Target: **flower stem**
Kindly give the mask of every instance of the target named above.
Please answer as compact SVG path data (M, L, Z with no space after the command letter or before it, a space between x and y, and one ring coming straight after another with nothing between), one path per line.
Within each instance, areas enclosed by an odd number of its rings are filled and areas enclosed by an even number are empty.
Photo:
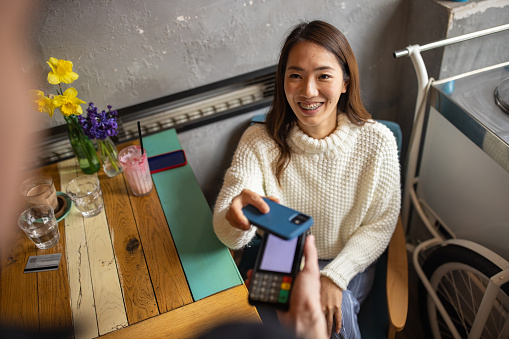
M84 143L90 140L84 133L75 115L71 115L67 117L65 115L64 118L70 127L71 133L75 134L79 140L83 143L81 145L81 149L83 153L88 161L90 168L93 168L94 164L92 150L95 152L95 149L92 147L88 147Z
M116 171L120 170L119 169L117 165L117 159L116 159L111 155L113 155L115 151L113 148L116 147L112 144L114 143L106 142L105 141L106 147L108 149L106 152L111 162L115 168Z
M89 148L87 147L83 147L83 150L86 155L88 161L91 167L93 164L93 162L92 155ZM83 134L83 138L88 138L87 136ZM75 123L77 123L78 125L78 123L75 119ZM83 133L82 130L81 133Z

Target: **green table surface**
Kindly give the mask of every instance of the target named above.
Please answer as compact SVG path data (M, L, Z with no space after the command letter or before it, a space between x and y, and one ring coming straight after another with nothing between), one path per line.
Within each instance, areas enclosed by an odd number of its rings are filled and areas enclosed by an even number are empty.
M156 189L189 285L194 301L198 300L232 287L244 283L228 250L218 239L213 231L211 211L190 165L188 164L184 166L153 174L152 178ZM175 130L171 129L159 133L144 137L143 145L149 157L160 154L182 149Z

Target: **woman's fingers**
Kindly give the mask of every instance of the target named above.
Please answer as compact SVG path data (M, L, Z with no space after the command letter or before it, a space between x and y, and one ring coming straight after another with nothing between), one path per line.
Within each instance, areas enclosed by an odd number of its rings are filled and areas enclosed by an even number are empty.
M334 319L335 321L335 332L339 334L342 325L341 310L337 308L334 310L329 309L324 307L324 311L327 323L327 331L329 334L329 336L331 336L334 325Z
M326 316L327 322L327 327L329 335L332 333L334 318L336 324L335 329L338 334L342 324L341 318L342 290L331 280L325 276L321 276L320 280L321 284L321 299L323 310Z
M231 225L242 230L247 230L250 228L250 224L245 216L242 211L243 204L240 196L236 196L232 201L226 215L226 218Z
M336 325L335 327L336 333L340 334L339 333L342 325L342 321L341 308L337 308L339 309L336 309L335 314Z
M268 205L262 198L259 194L245 188L239 195L233 198L229 208L226 214L226 218L232 226L242 230L247 230L250 228L250 224L248 220L243 213L242 208L247 205L252 205L256 208L263 213L268 213L270 209ZM268 198L274 201L279 201L277 198L272 197Z
M246 189L244 189L239 196L241 197L242 201L242 207L243 207L249 204L253 206L259 210L262 214L268 213L270 209L267 203L263 200L262 196L250 190ZM268 199L275 199L277 198L272 197Z
M330 337L332 333L333 323L333 312L325 311L325 315L327 323L327 332L329 337Z

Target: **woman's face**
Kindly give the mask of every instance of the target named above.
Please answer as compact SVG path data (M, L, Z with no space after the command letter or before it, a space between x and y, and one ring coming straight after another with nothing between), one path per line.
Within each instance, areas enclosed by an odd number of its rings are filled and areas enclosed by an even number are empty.
M337 121L336 115L338 102L341 94L346 92L347 86L344 81L341 66L334 55L321 46L310 42L301 42L294 46L290 51L285 72L284 88L287 100L298 120L298 125L306 134L316 139L323 139L335 130Z

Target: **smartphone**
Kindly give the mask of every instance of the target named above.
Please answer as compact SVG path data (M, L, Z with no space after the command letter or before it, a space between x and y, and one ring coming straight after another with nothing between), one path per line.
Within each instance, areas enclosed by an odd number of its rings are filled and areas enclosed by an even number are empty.
M187 161L184 150L178 150L176 151L170 152L154 156L148 158L149 167L150 169L150 173L152 174L168 170L174 168L186 165Z
M252 224L267 232L273 233L283 239L291 239L297 237L309 229L313 225L314 221L312 217L272 201L267 198L263 198L270 208L269 212L265 214L261 213L258 209L251 205L247 205L243 209L244 214L250 222Z
M284 310L288 310L291 290L296 277L301 269L304 243L308 232L305 232L298 237L288 240L283 239L271 233L267 233L263 236L251 279L249 293L249 303L254 306L263 305L267 305Z

